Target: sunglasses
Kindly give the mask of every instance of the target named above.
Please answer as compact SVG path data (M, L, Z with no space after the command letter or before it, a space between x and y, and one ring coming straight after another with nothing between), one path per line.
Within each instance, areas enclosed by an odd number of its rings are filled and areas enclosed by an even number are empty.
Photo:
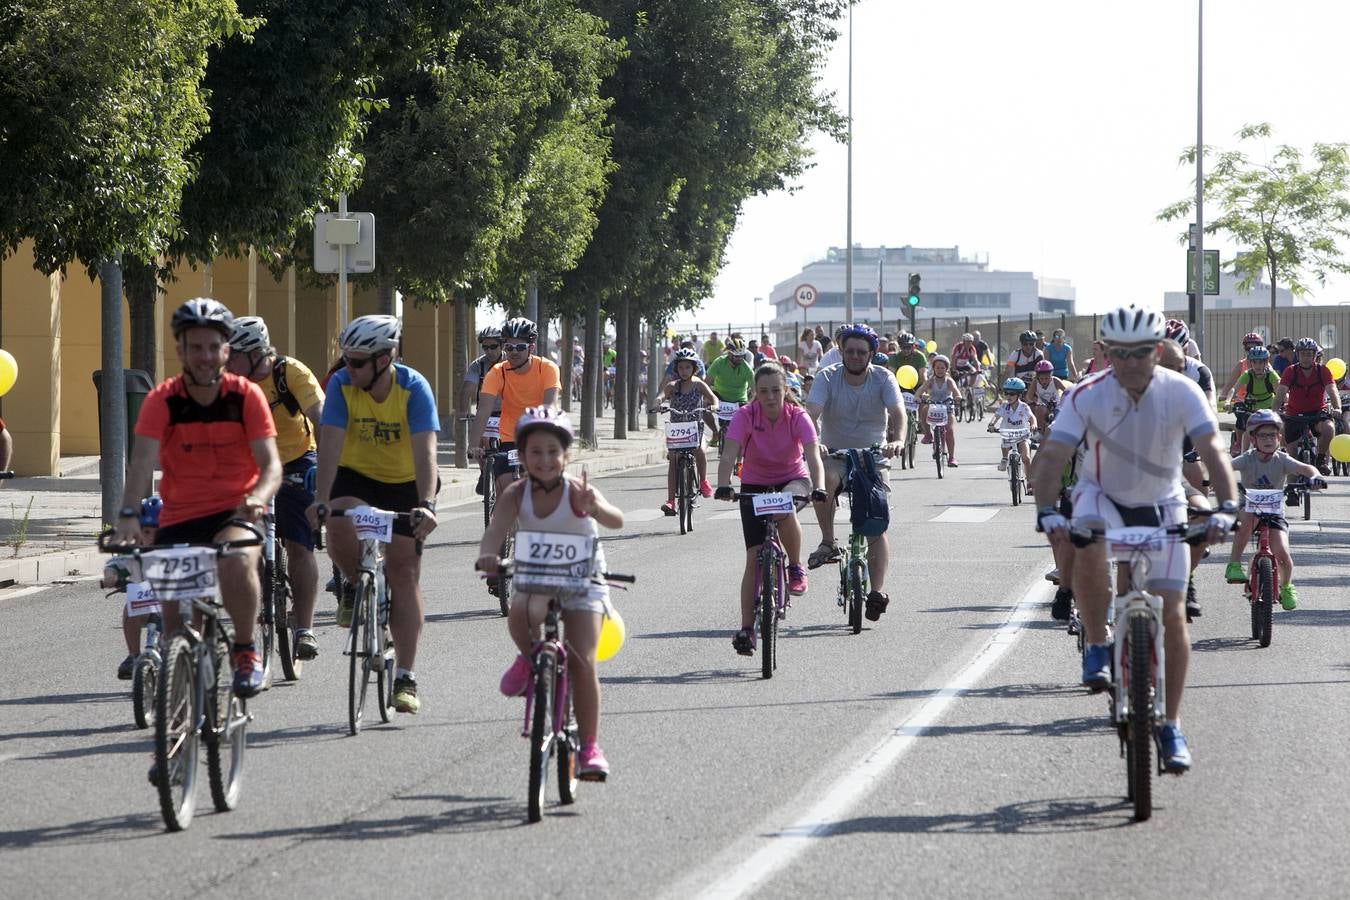
M508 352L520 352L527 351L531 345L528 343L503 343L502 348Z
M486 351L495 351L501 348L501 344L481 344L482 349Z
M1118 347L1109 347L1109 354L1112 358L1120 360L1133 359L1142 359L1154 354L1156 348L1152 345L1132 348Z
M343 360L346 367L352 369L361 369L370 364L376 359L387 354L378 354L373 356L362 359L355 359L344 355Z

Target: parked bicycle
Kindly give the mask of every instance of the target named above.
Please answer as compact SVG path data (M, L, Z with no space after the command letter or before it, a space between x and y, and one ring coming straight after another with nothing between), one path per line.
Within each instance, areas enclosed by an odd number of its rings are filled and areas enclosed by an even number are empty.
M810 502L809 496L775 492L752 494L733 493L731 498L735 503L744 498L751 500L754 515L765 519L766 534L757 558L754 615L760 647L762 678L771 679L777 663L777 631L779 621L785 618L789 603L787 588L787 554L778 536L778 517L795 512L795 506Z

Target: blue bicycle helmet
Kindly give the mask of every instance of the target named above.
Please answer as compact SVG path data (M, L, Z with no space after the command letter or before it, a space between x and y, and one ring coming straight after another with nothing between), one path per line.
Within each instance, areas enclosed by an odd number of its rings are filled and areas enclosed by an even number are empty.
M1015 377L1010 377L1002 384L1002 391L1010 393L1025 393L1027 389L1027 385L1021 378Z
M842 351L843 344L848 338L861 337L867 341L872 352L876 354L880 345L880 339L874 330L865 323L854 323L840 328L838 332L838 342Z
M1270 352L1266 347L1258 346L1250 349L1247 353L1247 359L1250 361L1268 361L1270 358Z
M889 358L887 354L880 352L875 352L873 357L872 364L881 366L885 366L889 363Z

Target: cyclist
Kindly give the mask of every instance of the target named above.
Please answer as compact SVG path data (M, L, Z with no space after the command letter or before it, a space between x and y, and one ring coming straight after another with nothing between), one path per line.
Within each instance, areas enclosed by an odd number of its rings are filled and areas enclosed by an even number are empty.
M914 388L902 388L902 392L913 393L924 379L928 364L928 357L916 344L916 339L912 333L902 332L898 337L898 351L892 358L890 368L898 373L899 368L905 365L909 365L915 369L919 377L918 382Z
M487 419L495 404L500 403L500 441L494 458L492 475L496 480L496 493L498 497L515 479L506 453L515 448L514 437L515 424L525 409L540 406L557 406L561 385L558 366L550 360L534 354L538 333L536 324L528 318L518 317L507 321L501 328L504 358L486 373L479 397L479 405L468 442L470 455L480 459L484 456L483 435Z
M389 623L395 650L394 708L399 712L415 714L420 710L415 669L416 654L424 618L424 599L419 585L422 542L436 526L436 496L439 489L436 460L436 440L439 427L432 390L423 375L398 361L401 333L401 321L390 315L365 315L352 320L338 338L346 366L333 377L323 410L315 502L306 512L314 528L327 519L328 511L364 505L412 515L393 524L393 539L387 548L385 569L390 590ZM339 626L350 627L355 600L353 584L361 550L352 520L341 517L328 520L329 554L345 578L339 604Z
M900 453L906 418L897 383L886 368L868 363L880 342L873 328L857 322L844 331L841 342L844 363L819 371L804 406L814 421L821 422L820 443L832 450L856 449L865 451L880 443L883 455L890 457ZM814 569L839 559L840 552L834 536L834 518L838 495L844 487L845 461L827 457L823 461L825 498L813 504L821 531L821 545L808 556L808 568ZM890 600L884 590L889 556L887 536L868 537L868 568L873 586L865 602L866 618L876 622L885 611ZM884 474L880 482L890 491Z
M1271 365L1277 374L1282 375L1285 368L1296 363L1296 353L1295 342L1290 338L1280 338L1280 340L1272 349Z
M695 457L702 496L709 498L712 494L712 489L706 477L706 455L701 442L702 423L701 410L716 404L717 399L711 388L695 372L700 362L695 351L691 349L681 349L674 354L671 362L676 378L665 385L663 400L670 406L670 421L675 422L700 422L700 441L693 451ZM660 508L666 516L676 516L675 501L675 485L677 452L671 451L669 455L668 478L668 501Z
M158 489L162 500L156 543L212 543L253 538L255 534L231 521L256 522L264 516L282 478L275 440L276 431L263 390L247 379L226 371L233 316L224 305L211 298L196 298L183 303L172 316L171 327L183 372L159 385L146 396L135 427L136 439L114 535L118 543L141 542L141 500L149 495L155 468L163 470ZM253 697L264 687L264 664L252 640L260 599L259 565L260 548L252 545L218 561L218 579L224 608L234 624L233 691L240 697ZM165 603L161 613L167 635L180 625L177 604Z
M1176 342L1181 346L1184 356L1198 361L1202 358L1198 343L1191 337L1186 323L1178 319L1169 319L1165 325L1165 337Z
M1238 376L1237 383L1228 391L1223 404L1231 408L1239 390L1245 395L1246 410L1235 410L1236 429L1242 434L1241 445L1243 451L1250 449L1254 442L1253 435L1248 431L1247 423L1250 412L1257 410L1272 410L1274 405L1276 389L1279 383L1279 376L1270 367L1271 353L1265 346L1256 346L1247 351L1248 368Z
M318 654L318 645L312 629L318 586L318 565L314 555L314 536L304 512L314 499L306 481L317 460L315 439L325 397L316 377L302 362L279 355L272 346L265 321L258 316L235 318L230 339L229 372L248 378L265 391L277 433L276 444L282 467L282 484L275 498L276 530L286 549L288 578L292 589L294 609L295 654L301 660L313 660Z
M1034 373L1035 364L1045 358L1043 353L1036 346L1038 338L1036 332L1028 330L1021 333L1019 337L1019 348L1011 353L1005 363L1005 367L1008 376L1016 376L1026 380L1030 379Z
M999 432L1001 424L1013 429L1026 428L1030 431L1036 429L1040 421L1034 412L1034 408L1023 402L1028 387L1023 380L1014 376L1007 379L1002 386L1004 401L994 412L994 417L986 429L991 433ZM1030 477L1031 463L1028 440L1024 439L1017 444L1017 450L1023 462L1023 473L1027 473L1027 495L1034 493ZM1009 448L1005 446L1001 448L1002 455L998 467L999 472L1007 471Z
M842 362L842 352L840 348L840 336L849 325L846 323L840 325L836 330L832 342L821 357L816 370L827 368L825 367L838 364Z
M1099 529L1124 525L1171 526L1186 522L1186 495L1182 486L1180 454L1175 451L1189 435L1208 468L1221 506L1209 519L1208 540L1218 543L1233 526L1237 509L1233 474L1219 442L1216 415L1197 385L1185 376L1156 365L1165 322L1156 311L1130 306L1107 312L1100 329L1113 363L1108 371L1084 380L1069 394L1038 457L1034 473L1037 495L1048 501L1055 497L1064 470L1080 441L1087 441L1073 494L1073 525ZM1146 584L1164 599L1166 681L1165 720L1158 733L1161 760L1167 771L1185 772L1193 762L1178 721L1190 648L1183 599L1190 561L1184 552L1161 554L1147 574ZM1106 689L1111 683L1111 646L1106 640L1105 615L1111 595L1105 543L1098 541L1075 551L1072 588L1083 619L1086 641L1081 681L1094 690ZM1038 530L1044 531L1053 546L1068 540L1070 521L1053 505L1041 505L1038 511Z
M1028 387L1031 393L1031 404L1037 424L1033 431L1039 430L1049 426L1055 411L1066 388L1065 383L1053 372L1053 364L1048 360L1040 360L1035 366L1033 379Z
M1242 352L1240 358L1234 366L1225 384L1225 394L1231 394L1237 387L1238 378L1249 368L1248 354L1252 348L1263 347L1265 343L1260 334L1253 332L1245 334L1242 340ZM1272 366L1275 370L1277 375L1281 373L1282 367L1276 364L1276 360L1272 359ZM1246 395L1240 389L1237 394L1238 399L1243 399Z
M733 492L730 483L736 458L743 455L741 494L750 494L780 491L800 495L809 491L812 501L824 500L823 475L815 427L809 414L801 407L789 401L785 372L775 361L761 366L754 376L755 399L739 409L728 427L724 452L720 453L716 499L731 500ZM751 499L743 497L739 506L746 551L745 565L740 588L740 629L732 638L733 647L741 656L754 654L754 609L757 557L767 531L763 520L754 514ZM808 589L807 577L800 563L802 532L795 511L781 518L778 532L789 561L787 590L790 595L803 595Z
M975 377L980 369L978 351L975 345L973 335L969 333L964 333L952 348L951 357L953 364L953 373L960 387L967 389L974 385Z
M117 674L118 680L133 680L135 664L141 650L140 631L147 623L149 613L130 617L124 604L122 611L122 628L129 655L119 664ZM137 561L114 558L105 565L100 587L124 591L130 581L143 581ZM157 494L142 499L139 516L141 545L147 546L154 545L162 502Z
M972 332L980 366L983 368L989 367L991 358L989 344L983 340L980 332L977 330Z
M755 370L750 366L750 355L743 341L738 338L728 338L728 349L707 368L707 380L719 401L737 403L743 406L747 401ZM716 419L709 410L704 416L711 429L710 442L716 440L720 430Z
M927 411L930 403L942 403L950 406L961 403L962 394L955 380L949 374L950 362L946 356L938 354L931 361L931 373L915 395L920 401L919 417L924 430L922 442L930 445L933 441L931 430L927 422ZM949 466L955 467L959 465L955 456L955 428L949 425L945 430Z
M1286 367L1276 391L1275 407L1283 414L1286 449L1292 455L1305 430L1312 430L1317 438L1316 466L1322 475L1330 475L1327 453L1329 444L1335 434L1330 409L1339 410L1341 406L1339 392L1329 368L1315 361L1321 349L1314 339L1306 337L1296 342L1296 364ZM1331 401L1328 407L1328 394Z
M817 340L815 331L808 327L802 331L798 346L798 361L801 371L805 374L814 374L820 359L824 352L821 343Z
M486 374L502 359L502 340L501 329L495 325L489 325L479 330L477 337L481 351L480 355L469 364L465 374L459 408L466 416L472 408ZM484 480L487 476L486 461L480 463L480 476L474 492L481 495L485 488ZM500 415L500 397L494 403L489 415Z
M1079 374L1074 358L1072 345L1066 342L1064 328L1055 328L1052 333L1051 339L1044 351L1047 359L1052 365L1052 372L1055 377L1061 379L1071 378L1075 381L1079 380Z
M1279 448L1283 423L1279 415L1268 409L1252 412L1247 420L1248 433L1253 437L1255 446L1234 459L1231 466L1242 476L1242 489L1283 490L1288 475L1301 475L1312 480L1318 473L1313 466L1299 462ZM1292 580L1293 563L1287 534L1288 524L1283 515L1270 518L1270 543L1277 560L1280 574L1279 599L1283 609L1294 610L1297 604L1297 595ZM1244 583L1248 580L1242 564L1243 552L1254 530L1255 518L1244 511L1241 516L1225 571L1225 579L1231 583Z
M666 367L662 383L663 392L668 384L676 379L676 364L680 359L691 358L695 363L695 375L702 380L706 380L706 368L702 359L694 349L692 341L683 341L679 349L672 353ZM681 350L688 350L692 353L692 357L688 355L683 356L679 355Z
M477 568L496 576L500 562L497 552L510 529L588 536L594 543L593 571L604 572L605 564L597 525L616 530L623 526L623 514L588 483L585 473L580 480L564 475L574 434L571 420L565 412L545 405L526 409L512 428L528 478L514 483L499 496L491 523L480 544ZM568 655L568 672L574 692L574 706L582 744L578 760L578 776L585 780L604 781L611 769L598 744L601 692L596 663L596 650L603 616L610 611L609 592L605 584L595 584L587 594L562 600ZM500 692L509 697L524 696L532 674L531 657L549 598L517 592L511 601L507 629L519 653L500 680Z

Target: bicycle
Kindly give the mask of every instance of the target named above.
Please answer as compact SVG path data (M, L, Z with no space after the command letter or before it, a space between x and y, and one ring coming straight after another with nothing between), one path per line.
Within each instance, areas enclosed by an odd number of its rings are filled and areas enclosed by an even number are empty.
M1299 462L1315 466L1317 454L1317 439L1313 428L1319 420L1315 419L1311 422L1305 423L1296 447L1294 456ZM1305 487L1310 484L1306 476L1296 475L1290 478L1290 487L1305 486L1304 490L1289 493L1285 503L1290 506L1298 506L1298 495L1302 495L1303 517L1304 521L1311 520L1311 491Z
M1008 450L1007 459L1007 470L1013 507L1021 504L1026 485L1022 471L1022 459L1019 447L1020 443L1029 439L1030 431L1028 427L999 428L1003 448Z
M392 542L395 520L410 521L412 513L387 511L368 506L358 506L347 509L328 509L326 515L352 519L362 550L355 583L353 616L344 652L349 658L348 722L350 735L355 736L361 729L365 706L372 676L375 680L379 715L383 723L391 722L393 715L394 650L388 627L388 614L391 601L381 546Z
M761 655L761 674L764 679L771 679L777 663L777 623L785 617L789 603L786 587L787 577L787 554L778 537L777 517L795 512L796 504L810 502L810 497L779 492L751 494L733 493L731 498L735 503L744 498L751 500L754 515L765 518L766 533L757 558L754 618L759 635Z
M1230 408L1235 417L1235 425L1230 437L1230 456L1235 457L1243 453L1243 436L1245 432L1247 418L1252 410L1250 404L1245 400L1239 400L1231 404Z
M230 656L234 632L223 612L217 576L217 558L238 555L241 548L260 545L264 539L254 524L232 519L229 524L249 529L255 537L215 544L184 544L149 547L109 544L110 533L100 536L98 544L100 551L131 556L139 561L150 590L160 603L178 603L181 626L167 638L155 696L155 782L163 820L170 831L186 830L194 816L198 739L206 745L209 788L216 811L225 812L236 808L240 796L248 724L251 718L246 701L232 693Z
M1253 556L1243 588L1244 595L1249 602L1251 614L1251 637L1263 648L1270 646L1273 629L1273 611L1281 581L1279 563L1270 545L1269 533L1273 520L1282 514L1282 502L1288 494L1296 494L1326 487L1325 479L1314 478L1309 485L1291 485L1285 489L1263 490L1244 490L1244 508L1254 519L1253 537L1257 540L1257 550Z
M847 546L838 559L840 585L836 603L845 610L848 625L854 635L861 632L865 603L870 590L870 576L867 538L851 528ZM848 490L852 464L848 450L829 451L827 457L845 461L845 471L842 483L841 494L851 494ZM888 463L879 456L879 444L865 451L872 454L878 469L887 467Z
M967 394L968 416L967 421L972 422L978 420L983 421L986 415L985 399L985 388L976 384L969 388Z
M950 427L951 414L953 402L949 399L942 402L929 402L927 409L926 420L932 432L933 446L933 457L935 464L938 478L942 480L948 454L945 438L946 429Z
M717 429L713 438L714 444L720 451L724 445L724 437L730 422L742 404L736 402L720 400L714 411Z
M906 409L906 431L900 456L902 469L913 469L915 465L915 456L918 442L919 432L918 414L919 404L917 397L911 392L902 392L903 401Z
M260 654L264 665L264 684L270 686L273 680L272 651L276 650L281 660L283 675L287 681L295 681L300 675L302 662L295 658L295 641L289 626L289 614L291 599L284 546L277 536L275 520L275 499L268 504L268 512L264 520L264 539L260 565L261 602L258 620L261 642Z
M675 454L675 493L676 507L681 536L693 530L692 513L699 496L699 480L697 476L697 463L694 454L700 443L700 429L698 420L680 422L668 421L666 425L666 442L668 451ZM669 407L664 405L654 411L660 413L669 411Z
M1202 543L1208 531L1208 523L1167 526L1137 526L1101 529L1072 528L1069 535L1076 547L1086 547L1095 540L1105 539L1118 560L1129 565L1129 590L1114 595L1110 607L1114 624L1112 639L1113 690L1109 700L1110 715L1115 725L1127 771L1127 799L1132 801L1135 821L1144 821L1152 817L1152 753L1165 717L1165 686L1163 598L1143 588L1143 578L1153 554L1166 552L1167 544L1178 538L1188 543ZM1156 766L1159 775L1166 773L1160 744Z
M119 593L126 594L125 607L127 618L147 617L142 639L142 649L134 661L132 681L133 720L138 728L145 729L153 726L155 717L155 694L162 663L162 635L163 627L159 603L148 583L144 581L139 560L129 556L114 556L108 564L117 571L117 582L109 596Z
M539 532L522 532L517 543L517 558L512 562L504 560L498 571L514 568L517 586L522 592L549 596L542 641L536 643L531 658L532 677L527 686L522 736L529 741L528 819L532 824L542 819L550 762L557 755L560 804L574 804L580 779L576 770L581 743L572 705L572 688L567 669L567 647L559 632L563 599L589 590L596 583L635 583L635 576L612 573L593 573L595 541L585 536Z
M513 448L505 451L498 449L488 454L487 458L494 461L488 468L487 480L494 485L490 488L485 486L485 527L490 524L492 512L495 508L495 462L496 458L504 456L514 481L520 479L522 468L517 450ZM488 579L488 589L498 597L501 616L506 617L509 612L509 604L512 591L510 573L500 573L495 580ZM510 559L513 551L515 538L514 527L505 538L499 555L504 559ZM493 492L489 502L489 489Z

